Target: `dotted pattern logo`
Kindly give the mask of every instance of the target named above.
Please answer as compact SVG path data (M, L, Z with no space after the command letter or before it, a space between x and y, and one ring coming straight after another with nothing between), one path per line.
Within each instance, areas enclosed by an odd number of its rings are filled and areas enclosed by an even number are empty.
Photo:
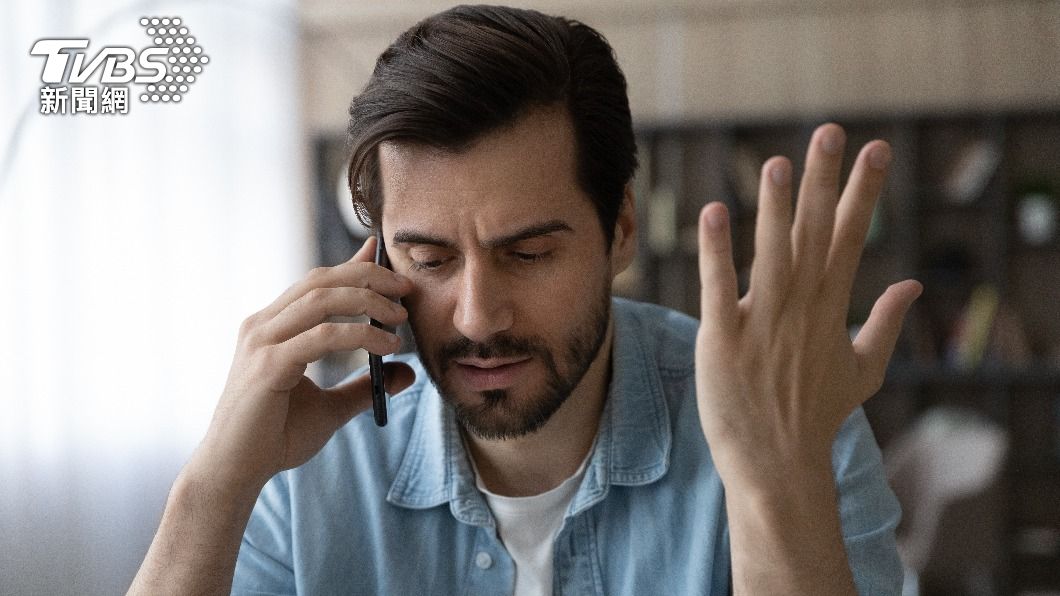
M146 35L152 39L154 47L166 48L168 52L167 60L168 68L164 79L154 84L147 84L139 98L143 102L149 103L168 102L179 102L209 62L209 58L184 24L180 18L166 17L143 17L138 21L145 29Z

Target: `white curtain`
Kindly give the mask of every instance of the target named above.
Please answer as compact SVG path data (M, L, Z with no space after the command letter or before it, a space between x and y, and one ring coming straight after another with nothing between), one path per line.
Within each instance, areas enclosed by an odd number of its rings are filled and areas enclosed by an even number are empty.
M229 368L239 321L270 301L312 265L311 224L297 82L297 16L293 0L236 3L7 0L0 4L0 594L117 594L125 591L154 533L169 485L205 429ZM104 45L142 48L150 43L137 20L153 16L180 17L211 60L179 104L143 104L133 97L128 115L39 115L42 58L28 55L36 39L87 37L89 58Z

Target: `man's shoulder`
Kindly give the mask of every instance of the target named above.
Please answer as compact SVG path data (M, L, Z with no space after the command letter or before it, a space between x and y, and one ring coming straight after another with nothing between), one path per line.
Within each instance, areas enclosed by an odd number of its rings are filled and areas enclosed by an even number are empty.
M700 322L691 316L663 306L615 297L613 302L616 330L616 346L620 358L631 352L633 357L649 358L655 361L660 368L685 370L693 367L695 343Z

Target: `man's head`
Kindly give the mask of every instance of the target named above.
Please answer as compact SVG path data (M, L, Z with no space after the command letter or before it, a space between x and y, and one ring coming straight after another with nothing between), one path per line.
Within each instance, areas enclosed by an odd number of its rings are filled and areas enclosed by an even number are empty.
M598 372L610 317L610 283L631 262L634 248L634 215L628 185L636 161L624 80L604 39L583 25L533 12L495 7L459 7L415 25L381 56L371 82L351 106L350 136L353 147L350 176L362 214L382 230L394 270L413 279L415 290L404 298L423 364L464 426L483 438L515 438L542 427L593 369Z
M637 161L625 80L607 41L589 26L563 18L545 15L535 11L493 6L458 6L425 19L402 34L379 58L366 88L351 101L348 139L352 152L347 177L360 218L369 227L378 224L384 197L380 192L377 147L386 140L416 143L456 152L464 150L483 135L509 125L534 107L560 105L567 108L575 134L577 180L595 207L605 238L609 244L625 188L632 178Z

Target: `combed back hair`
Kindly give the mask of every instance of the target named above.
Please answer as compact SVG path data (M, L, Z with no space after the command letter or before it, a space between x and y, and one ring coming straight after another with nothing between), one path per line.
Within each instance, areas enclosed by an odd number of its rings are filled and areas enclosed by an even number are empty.
M579 22L526 9L479 5L458 6L425 19L400 35L378 58L372 76L361 93L353 98L349 111L348 142L351 152L347 175L358 218L372 229L381 221L382 199L377 146L385 141L414 143L457 153L470 148L480 137L511 124L534 108L561 105L567 108L574 132L577 182L594 204L609 249L626 187L638 165L625 80L609 44L597 31Z

